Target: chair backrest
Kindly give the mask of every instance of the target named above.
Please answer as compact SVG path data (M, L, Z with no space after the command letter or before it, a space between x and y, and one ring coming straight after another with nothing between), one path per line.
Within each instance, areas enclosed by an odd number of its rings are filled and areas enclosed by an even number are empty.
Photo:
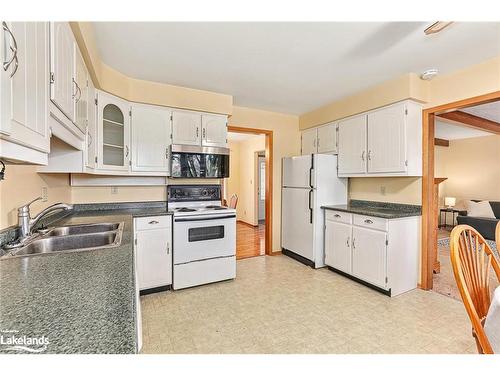
M491 249L480 233L473 228L467 225L458 225L452 230L450 241L450 251L451 261L456 282L461 296L467 312L472 323L473 333L477 343L479 352L487 354L493 353L490 343L483 329L484 321L491 303L490 283L490 268L493 267L495 274L500 282L500 266Z
M497 253L497 255L499 251L500 253L500 220L497 224L495 234L495 239L496 243Z
M236 209L237 204L238 202L238 198L237 194L233 194L230 199L229 206L231 208Z

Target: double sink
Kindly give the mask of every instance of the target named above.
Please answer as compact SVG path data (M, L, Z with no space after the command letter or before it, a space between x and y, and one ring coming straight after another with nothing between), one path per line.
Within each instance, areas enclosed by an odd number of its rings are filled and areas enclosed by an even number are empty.
M122 236L124 223L105 223L87 224L71 225L52 228L44 233L35 234L34 238L28 241L23 246L12 249L4 257L37 255L44 254L91 250L116 247L120 245Z

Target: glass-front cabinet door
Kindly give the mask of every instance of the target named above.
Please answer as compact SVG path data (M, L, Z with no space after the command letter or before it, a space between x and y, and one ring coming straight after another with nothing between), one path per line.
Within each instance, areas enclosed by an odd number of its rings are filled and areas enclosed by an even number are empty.
M98 104L98 137L99 141L98 156L98 165L100 169L121 170L128 170L130 162L130 127L129 106L126 101L103 92L99 91L97 96Z

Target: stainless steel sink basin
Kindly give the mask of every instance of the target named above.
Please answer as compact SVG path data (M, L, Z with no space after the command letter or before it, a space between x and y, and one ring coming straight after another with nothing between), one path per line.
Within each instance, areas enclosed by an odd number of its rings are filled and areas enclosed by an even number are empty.
M116 247L120 245L123 231L123 223L100 223L96 224L86 224L55 227L45 234L36 238L19 248L12 250L6 257L11 257L36 255L56 253L73 252Z
M116 232L106 232L102 233L98 233L79 235L71 235L55 237L50 237L36 240L17 251L12 255L24 255L46 253L57 252L69 250L92 248L98 248L114 244L117 234Z
M51 230L47 234L47 236L60 236L80 234L97 233L103 232L114 231L119 227L119 223L100 223L98 224L93 224L73 225L69 226L57 227Z

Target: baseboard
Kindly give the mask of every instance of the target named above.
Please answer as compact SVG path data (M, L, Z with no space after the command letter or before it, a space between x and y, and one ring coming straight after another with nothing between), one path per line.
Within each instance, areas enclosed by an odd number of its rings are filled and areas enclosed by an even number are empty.
M309 259L306 258L291 251L284 248L282 248L282 254L287 256L298 261L303 264L309 266L313 268L315 268L315 263Z
M242 220L237 220L237 223L240 223L244 225L248 226L252 228L257 228L258 226L259 225L254 225L246 222Z

